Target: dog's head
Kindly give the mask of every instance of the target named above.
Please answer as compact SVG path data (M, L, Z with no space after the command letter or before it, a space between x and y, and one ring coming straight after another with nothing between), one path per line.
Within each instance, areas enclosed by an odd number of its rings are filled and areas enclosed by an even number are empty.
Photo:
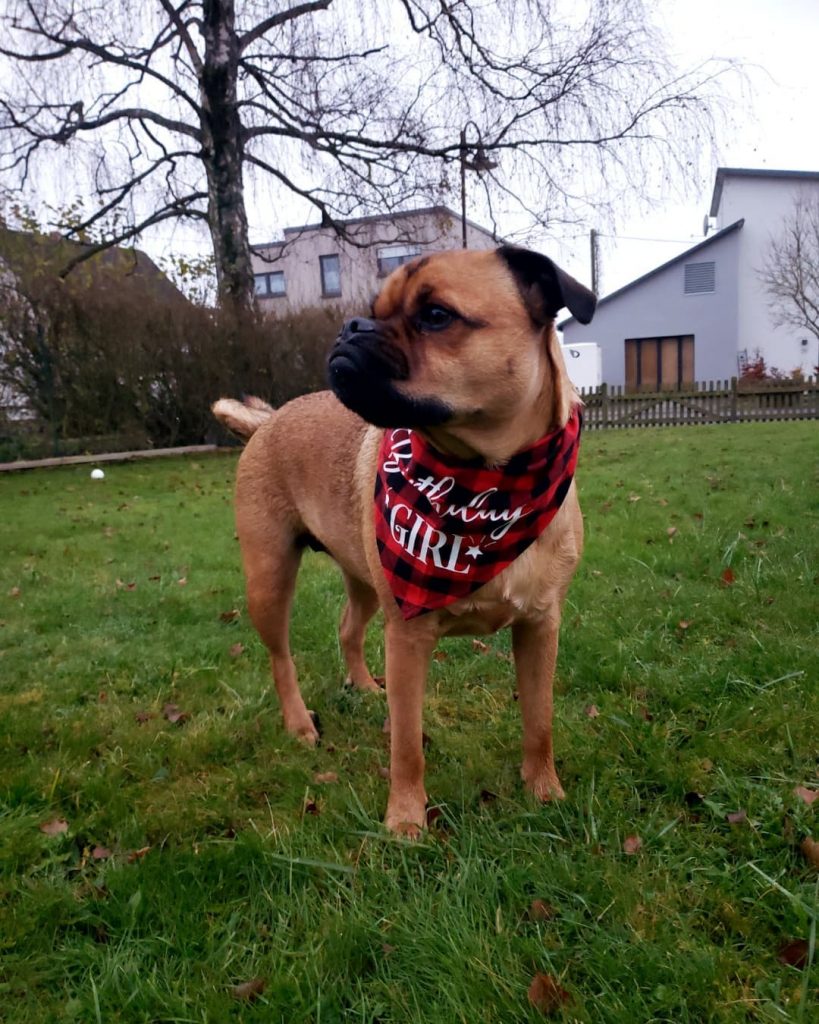
M552 323L558 311L565 306L582 324L590 322L597 301L592 293L544 256L521 248L505 246L489 251L457 250L419 258L393 271L373 303L370 317L356 317L345 323L330 354L328 368L330 385L340 401L368 422L385 427L491 426L513 417L518 409L529 408L546 386L556 407L555 419L565 423L571 391Z

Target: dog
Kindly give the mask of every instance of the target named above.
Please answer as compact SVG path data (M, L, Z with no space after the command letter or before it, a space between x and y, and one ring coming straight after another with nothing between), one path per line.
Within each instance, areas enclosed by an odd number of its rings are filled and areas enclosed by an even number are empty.
M340 641L351 685L367 692L380 689L363 660L365 626L380 606L384 613L386 692L391 730L390 785L384 824L395 833L417 839L426 822L422 708L428 664L441 636L489 633L510 626L523 731L521 776L526 787L542 801L564 796L555 767L552 740L553 682L562 604L583 550L583 524L573 479L582 404L567 376L553 322L564 306L582 323L590 322L597 302L594 294L543 255L514 246L484 251L457 250L419 257L391 272L366 315L346 321L327 359L330 390L303 396L274 411L262 402L221 399L212 406L217 419L247 440L236 474L236 521L246 579L248 612L268 651L286 730L311 746L319 740L316 720L300 693L288 640L291 605L300 557L307 547L328 552L341 568L348 599L340 621Z

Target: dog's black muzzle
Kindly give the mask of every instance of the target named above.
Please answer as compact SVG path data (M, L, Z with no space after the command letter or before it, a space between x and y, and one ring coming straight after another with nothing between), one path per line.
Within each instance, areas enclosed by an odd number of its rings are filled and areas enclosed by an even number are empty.
M452 416L449 407L436 399L414 399L403 394L395 387L395 383L409 379L409 365L403 352L387 338L378 322L362 317L355 317L344 324L328 357L328 379L331 388L341 402L368 422L381 427L411 427L436 425L444 422Z

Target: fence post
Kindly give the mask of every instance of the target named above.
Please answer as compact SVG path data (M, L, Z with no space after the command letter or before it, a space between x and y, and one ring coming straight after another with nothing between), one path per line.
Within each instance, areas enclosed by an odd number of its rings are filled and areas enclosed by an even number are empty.
M601 425L605 428L610 426L608 419L609 413L608 386L606 382L603 382L600 389L601 403Z

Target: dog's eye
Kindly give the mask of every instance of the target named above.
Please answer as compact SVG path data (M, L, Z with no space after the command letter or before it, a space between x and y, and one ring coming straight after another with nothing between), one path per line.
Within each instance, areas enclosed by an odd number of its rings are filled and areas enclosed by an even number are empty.
M439 331L445 329L451 325L455 318L454 314L442 306L430 304L423 307L417 315L417 323L420 329L428 331Z

